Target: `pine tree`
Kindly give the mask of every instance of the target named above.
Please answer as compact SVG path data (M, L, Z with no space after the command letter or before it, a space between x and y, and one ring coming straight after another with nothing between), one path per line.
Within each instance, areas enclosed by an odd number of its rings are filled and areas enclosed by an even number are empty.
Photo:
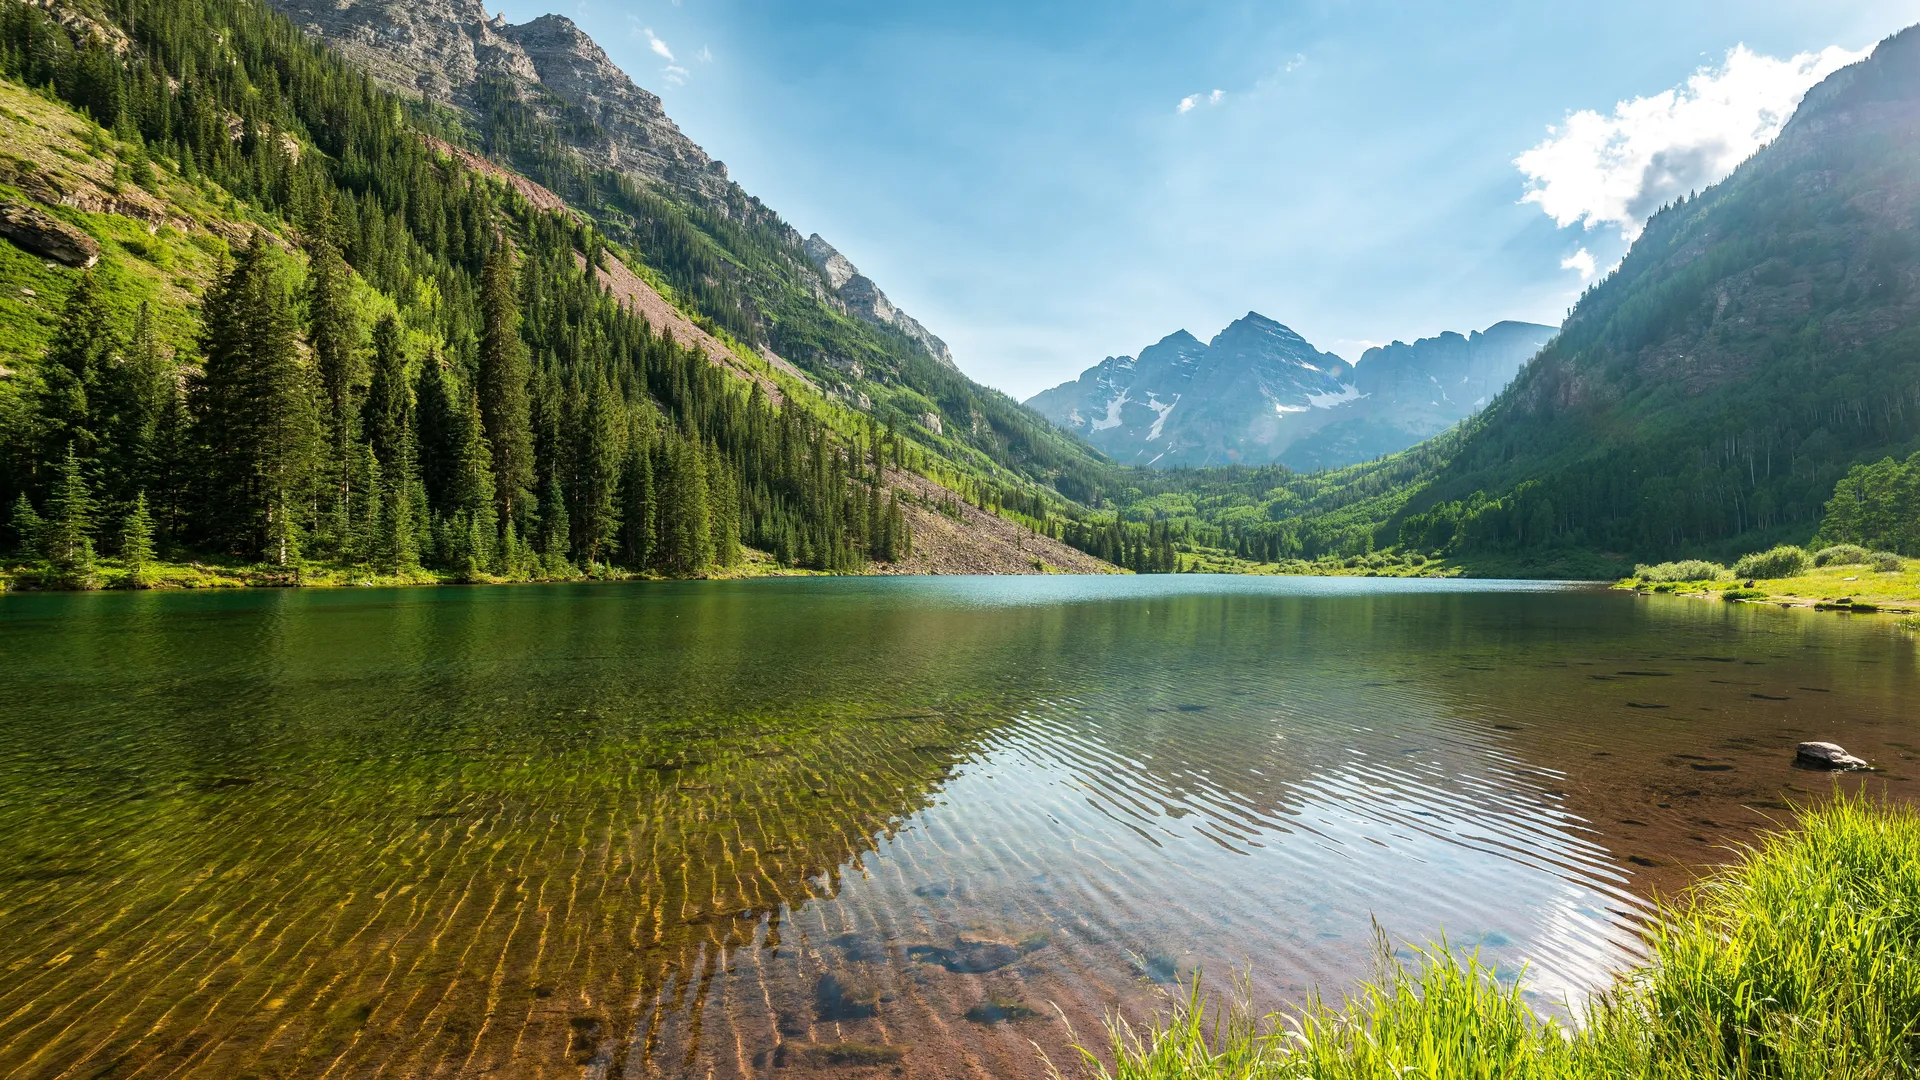
M158 339L150 301L141 303L122 363L112 370L107 393L107 441L102 470L109 489L105 492L118 506L130 502L135 492L163 490L174 472L171 457L178 451L168 426L179 422L180 399L178 381Z
M570 545L568 513L563 490L557 477L550 477L540 507L542 532L541 553L544 562L551 572L563 572L566 567Z
M44 537L45 524L23 491L16 498L10 512L10 524L15 540L15 551L22 557L35 560L45 558Z
M625 429L617 404L604 379L597 379L586 395L585 414L580 425L576 499L579 510L579 534L574 540L584 561L590 566L599 563L606 554L618 531L620 503L618 498L623 459L622 441Z
M636 435L631 441L622 476L622 522L620 534L623 559L627 567L637 570L649 568L653 562L656 532L656 497L653 466L653 455L643 435Z
M120 542L120 556L127 573L126 580L128 587L138 589L147 588L151 583L149 569L154 556L153 541L153 524L148 510L145 491L136 494L134 503L124 522Z
M404 333L396 317L389 313L382 315L373 328L372 339L373 357L365 401L360 408L364 435L384 471L392 472L404 452L403 445L414 438L414 400L408 380Z
M91 537L95 507L78 455L70 446L61 464L49 504L49 514L41 531L43 549L50 568L52 583L59 587L85 589L95 586L94 550Z
M46 354L37 406L42 435L42 460L50 465L58 461L62 453L71 448L88 467L96 462L102 436L101 396L103 383L121 346L109 322L96 272L90 270L80 277L63 308L60 322Z
M483 329L480 345L479 386L481 414L491 449L496 513L503 522L525 513L534 476L528 383L530 370L527 350L519 331L520 318L513 255L502 241L486 262L481 289Z

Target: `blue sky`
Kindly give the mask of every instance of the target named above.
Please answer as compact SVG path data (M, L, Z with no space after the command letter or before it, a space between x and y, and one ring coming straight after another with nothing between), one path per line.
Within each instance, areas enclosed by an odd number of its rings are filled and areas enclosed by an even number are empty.
M1807 80L1853 53L1920 18L1920 0L1399 3L1368 2L1069 3L716 0L513 0L504 11L516 23L553 9L574 18L740 182L804 233L818 231L952 348L963 371L1023 398L1183 327L1204 338L1252 308L1290 325L1316 344L1356 361L1367 344L1483 327L1506 317L1557 323L1585 282L1617 261L1644 206L1664 200L1642 180L1649 154L1683 162L1668 186L1725 170Z

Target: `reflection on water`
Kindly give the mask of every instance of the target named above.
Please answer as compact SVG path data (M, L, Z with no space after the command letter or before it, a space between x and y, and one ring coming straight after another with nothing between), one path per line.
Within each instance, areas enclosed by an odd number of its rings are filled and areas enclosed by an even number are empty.
M1367 974L1376 920L1396 941L1440 936L1528 972L1545 1000L1580 994L1627 954L1650 888L1669 889L1826 779L1787 768L1795 740L1832 737L1889 767L1867 784L1902 794L1913 751L1900 709L1920 696L1912 643L1877 620L1513 584L1180 578L854 580L412 591L5 597L0 621L0 1072L10 1076L276 1076L1019 1075L1039 1072L1034 1044L1067 1063L1067 1025L1093 1036L1105 1011L1154 1008L1160 989L1194 973L1248 970L1263 1005Z

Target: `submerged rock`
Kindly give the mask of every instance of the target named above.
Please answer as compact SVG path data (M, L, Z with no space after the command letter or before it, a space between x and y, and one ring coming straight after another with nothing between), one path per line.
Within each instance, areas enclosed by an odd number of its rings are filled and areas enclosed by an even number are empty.
M1815 741L1799 743L1796 755L1796 764L1811 768L1841 771L1867 770L1872 767L1865 760L1850 754L1836 743Z
M84 232L30 206L8 201L0 201L0 235L24 249L70 267L81 268L91 267L98 261L100 250L98 243Z

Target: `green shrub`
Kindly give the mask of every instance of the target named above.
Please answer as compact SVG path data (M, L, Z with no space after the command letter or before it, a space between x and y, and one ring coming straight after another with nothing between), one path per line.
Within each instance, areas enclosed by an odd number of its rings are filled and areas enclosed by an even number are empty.
M1765 599L1768 595L1765 591L1751 588L1731 588L1722 593L1722 599L1728 602Z
M1726 576L1726 568L1718 564L1703 560L1683 560L1651 565L1636 565L1635 578L1652 583L1707 581L1717 580Z
M1746 555L1736 562L1733 571L1735 576L1744 579L1773 579L1793 577L1803 573L1811 560L1805 549L1792 545L1782 545L1765 552Z
M1867 562L1871 552L1857 544L1843 543L1823 548L1813 556L1813 566L1820 567L1835 565L1855 565Z
M1882 551L1872 553L1864 560L1873 571L1879 573L1892 573L1901 571L1904 567L1904 561L1898 554Z

